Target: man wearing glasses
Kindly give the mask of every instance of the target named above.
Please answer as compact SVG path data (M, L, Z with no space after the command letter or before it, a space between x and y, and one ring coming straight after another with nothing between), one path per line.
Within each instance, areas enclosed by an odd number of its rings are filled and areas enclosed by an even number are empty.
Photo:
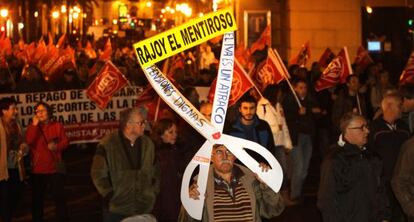
M284 207L283 201L278 193L276 193L266 185L255 175L248 169L233 162L237 159L224 145L214 144L211 158L212 164L209 172L205 203L203 212L202 221L261 221L261 217L270 218L278 215L283 211ZM189 194L192 199L199 199L200 194L196 182L190 186ZM196 221L182 211L179 221ZM261 164L262 170L266 172L269 168L266 164Z
M322 214L324 222L344 222L351 221L358 222L389 221L390 215L387 198L384 188L382 174L382 162L378 156L365 147L368 139L369 130L365 118L358 114L350 112L343 115L340 121L341 136L337 144L331 148L331 152L327 155L322 164L321 171L321 177L318 195L317 205Z
M120 221L125 218L134 215L151 213L159 190L159 173L155 164L154 144L144 133L145 126L146 122L143 108L131 108L120 112L119 129L106 137L99 143L92 163L91 176L94 184L104 200L104 207L103 218L105 222Z

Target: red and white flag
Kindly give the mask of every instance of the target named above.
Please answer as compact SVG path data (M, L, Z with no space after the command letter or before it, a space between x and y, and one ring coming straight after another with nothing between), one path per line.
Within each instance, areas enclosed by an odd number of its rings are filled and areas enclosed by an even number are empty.
M413 51L410 56L406 65L406 66L401 75L399 81L401 86L402 85L409 83L414 84L414 51Z
M236 58L233 73L232 85L230 93L229 103L228 106L231 106L235 104L240 98L242 96L251 88L253 87L253 84L250 78ZM215 94L217 78L213 81L213 82L210 88L209 95L208 93L208 98L211 103L214 99L214 94Z
M112 48L110 38L108 38L107 42L106 42L102 53L99 57L99 59L104 61L112 59L111 58L112 52Z
M354 61L354 64L358 65L360 68L365 69L371 64L375 63L374 62L370 56L369 53L364 47L360 46L357 50L357 55Z
M326 48L322 55L321 56L318 62L321 67L325 69L329 64L335 57L335 55L330 48Z
M248 68L249 67L249 63L251 63L251 57L250 50L246 49L243 42L241 42L236 48L235 53L235 57L244 68Z
M267 46L271 46L271 29L270 25L267 25L266 27L257 41L252 44L250 48L250 54L252 54L257 50L262 50Z
M87 90L87 95L91 100L95 102L100 109L105 109L108 103L114 94L128 83L127 79L124 76L112 63L108 61L101 70L95 79L90 85Z
M289 61L289 65L297 64L298 65L302 67L306 66L307 61L309 60L311 56L310 51L310 43L308 40L301 48L297 55L294 57Z
M280 58L273 50L269 48L268 51L268 55L266 59L260 64L258 66L255 72L253 72L252 79L258 89L262 92L263 92L266 87L271 84L277 84L284 80L286 76L289 76L285 67L284 66L283 62L278 58Z
M340 83L345 83L346 81L347 76L353 74L352 71L351 65L346 47L345 46L331 62L328 66L323 72L319 80L316 81L315 86L316 91L320 91L324 89L330 88Z

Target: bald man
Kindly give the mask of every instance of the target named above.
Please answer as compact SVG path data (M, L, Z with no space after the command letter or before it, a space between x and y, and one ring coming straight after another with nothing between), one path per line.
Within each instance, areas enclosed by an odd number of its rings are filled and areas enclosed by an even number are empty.
M373 121L370 127L369 142L368 147L379 155L383 160L385 186L392 212L392 217L391 221L400 221L403 217L402 210L391 189L390 182L394 171L394 167L398 157L402 144L409 138L410 134L408 126L401 120L400 121L403 101L399 94L393 93L384 96L381 102L381 109L383 114Z

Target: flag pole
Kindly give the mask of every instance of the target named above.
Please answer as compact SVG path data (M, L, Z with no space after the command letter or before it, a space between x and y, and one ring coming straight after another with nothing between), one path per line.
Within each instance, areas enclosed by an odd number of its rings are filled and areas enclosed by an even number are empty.
M282 73L284 76L286 81L287 81L288 84L290 89L291 89L292 93L293 94L296 101L300 109L302 106L299 99L290 82L288 77L286 75L285 77L285 73L289 74L283 62L280 57L281 56L277 53L276 49L273 49L273 52L284 70L284 73ZM271 49L270 51L272 51Z
M154 124L156 122L158 118L158 114L160 105L160 97L158 96L157 104L156 107L154 119Z

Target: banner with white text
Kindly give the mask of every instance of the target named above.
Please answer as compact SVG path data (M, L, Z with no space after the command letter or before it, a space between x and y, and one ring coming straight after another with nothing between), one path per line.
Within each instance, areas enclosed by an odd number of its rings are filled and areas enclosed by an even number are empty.
M53 119L63 124L70 140L71 144L97 142L106 135L118 128L119 115L122 110L136 106L138 96L143 92L143 88L139 87L134 88L126 87L115 93L105 110L101 110L93 101L89 100L84 89L74 90L55 91L45 92L38 92L14 94L0 94L0 98L7 97L13 97L19 103L18 106L19 119L24 129L30 124L31 119L34 115L34 107L37 102L42 101L50 105L54 112Z

